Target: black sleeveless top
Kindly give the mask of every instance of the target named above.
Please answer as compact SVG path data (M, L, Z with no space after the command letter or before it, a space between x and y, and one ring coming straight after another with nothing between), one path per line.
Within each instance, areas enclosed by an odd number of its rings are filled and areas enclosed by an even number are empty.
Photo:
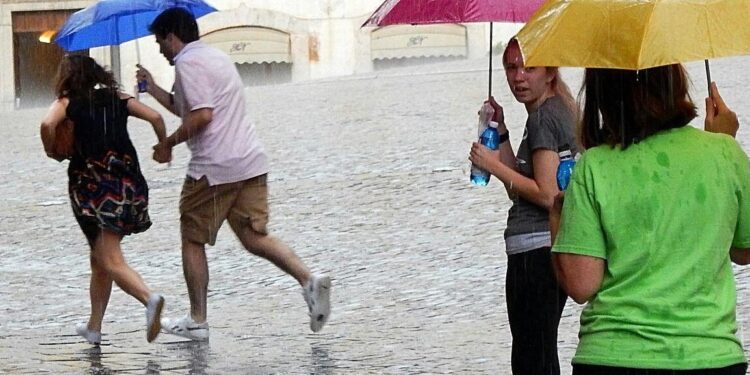
M90 100L86 98L69 98L69 104L67 108L67 117L72 120L75 125L75 140L76 152L71 161L71 165L78 164L88 158L99 159L112 150L116 153L130 155L137 164L137 156L136 151L130 139L127 129L127 120L129 115L126 102L132 98L121 99L118 94L105 89L98 89L93 92Z
M131 98L121 99L118 93L103 89L93 91L91 98L70 97L66 115L74 124L75 152L68 167L69 185L69 195L75 216L85 234L90 238L95 237L99 229L107 229L123 235L141 232L147 229L151 224L148 212L148 186L141 172L136 151L130 139L127 129L127 120L129 115L127 104Z

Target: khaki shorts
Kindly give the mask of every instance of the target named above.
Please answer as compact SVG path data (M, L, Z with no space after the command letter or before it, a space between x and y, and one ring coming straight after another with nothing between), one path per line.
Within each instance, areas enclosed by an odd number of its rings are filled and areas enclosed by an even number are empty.
M264 174L250 179L233 183L221 184L210 186L205 176L198 180L188 176L185 180L181 194L179 207L182 239L201 244L214 245L219 229L226 219L233 230L237 235L244 226L248 226L256 232L267 235L267 225L269 213L268 202L267 175Z

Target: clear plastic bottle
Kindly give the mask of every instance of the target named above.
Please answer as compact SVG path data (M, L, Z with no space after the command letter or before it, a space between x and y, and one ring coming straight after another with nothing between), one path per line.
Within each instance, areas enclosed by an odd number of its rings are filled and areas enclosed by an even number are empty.
M499 141L498 122L490 121L488 127L484 130L479 139L480 143L492 150L497 150L500 145ZM472 165L470 180L474 185L485 186L489 183L490 177L490 173L477 167Z
M573 171L576 162L568 146L566 146L559 152L560 162L557 171L556 175L558 187L562 192L568 187Z
M482 106L479 111L479 116L477 130L478 128L477 136L478 138L482 136L483 132L488 128L490 122L492 121L495 111L489 102L484 102Z

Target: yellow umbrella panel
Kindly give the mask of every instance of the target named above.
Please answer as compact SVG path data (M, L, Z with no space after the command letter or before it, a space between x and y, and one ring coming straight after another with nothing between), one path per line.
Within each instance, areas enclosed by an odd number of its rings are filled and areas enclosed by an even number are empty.
M557 66L628 69L635 70L681 62L685 62L737 55L750 54L750 0L548 0L530 19L517 35L526 66Z

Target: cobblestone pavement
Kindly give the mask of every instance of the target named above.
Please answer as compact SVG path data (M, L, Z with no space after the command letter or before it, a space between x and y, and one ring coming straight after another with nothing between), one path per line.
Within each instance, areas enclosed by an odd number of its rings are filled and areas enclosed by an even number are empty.
M191 344L162 334L152 345L144 337L144 309L116 287L106 316L102 348L93 348L74 335L74 324L85 320L88 313L88 251L67 202L65 165L44 158L37 129L44 109L2 113L0 160L0 255L0 373L188 374L404 374L427 373L509 374L510 338L504 302L505 257L502 236L509 202L497 179L484 189L469 185L467 154L475 135L476 112L486 92L484 61L464 61L342 79L249 89L255 121L271 158L271 231L292 246L314 270L333 275L333 317L321 333L313 334L308 331L306 309L297 284L266 261L247 255L227 228L223 228L218 241L208 252L211 275L209 302L211 343ZM187 297L180 265L177 204L188 155L186 147L178 147L171 167L158 165L149 159L154 137L147 124L133 120L130 127L151 188L152 230L124 240L124 252L132 267L140 272L151 288L167 296L166 316L186 313ZM745 59L716 60L713 73L727 99L746 125L750 112ZM560 325L559 350L564 374L570 374L570 361L575 349L580 308L570 301ZM498 70L494 93L506 107L513 145L519 144L524 118L523 107L513 102ZM742 337L748 328L748 270L737 268ZM694 97L700 106L705 93L701 64L690 65L697 89ZM580 71L564 71L576 90ZM738 135L747 151L749 132L744 127ZM171 130L178 122L167 116Z

